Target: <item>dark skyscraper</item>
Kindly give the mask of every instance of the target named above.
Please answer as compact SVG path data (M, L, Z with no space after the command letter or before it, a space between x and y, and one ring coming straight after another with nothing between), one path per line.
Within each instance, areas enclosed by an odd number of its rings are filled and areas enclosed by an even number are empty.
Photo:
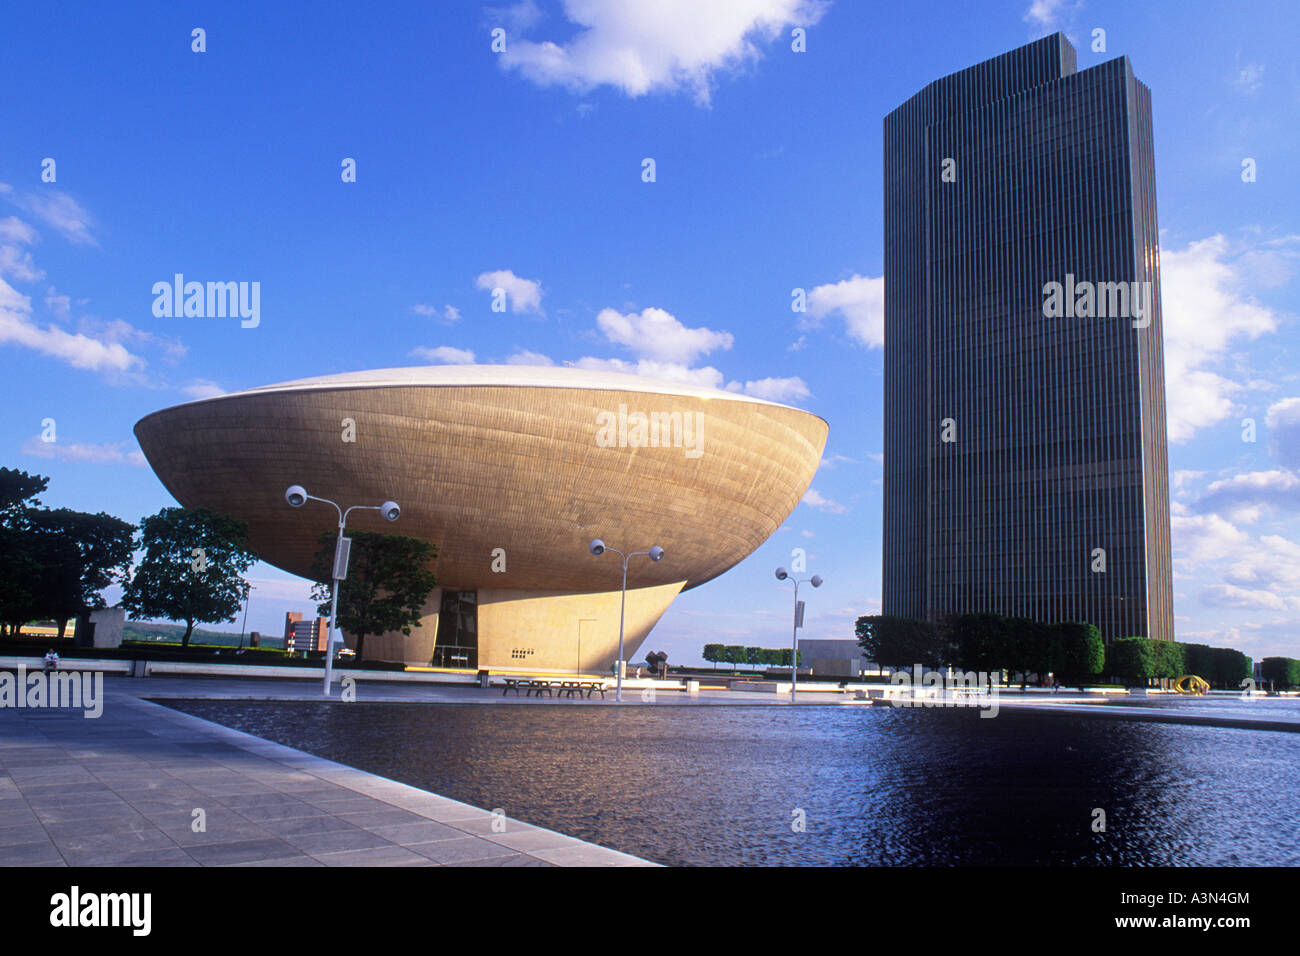
M977 611L1096 624L1106 637L1173 638L1163 349L1150 95L1124 56L1076 73L1076 51L1059 32L930 84L889 115L884 124L885 252L885 427L883 613L936 620L947 614Z

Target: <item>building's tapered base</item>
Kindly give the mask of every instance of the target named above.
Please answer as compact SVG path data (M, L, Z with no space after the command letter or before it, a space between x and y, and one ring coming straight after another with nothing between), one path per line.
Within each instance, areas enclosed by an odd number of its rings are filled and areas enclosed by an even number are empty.
M429 597L421 623L408 637L397 632L366 637L363 650L364 659L456 668L599 674L610 674L617 659L621 592L566 592L485 588L469 591L439 588ZM685 582L645 588L627 590L624 620L624 657L631 660ZM348 647L355 649L356 639L344 633Z

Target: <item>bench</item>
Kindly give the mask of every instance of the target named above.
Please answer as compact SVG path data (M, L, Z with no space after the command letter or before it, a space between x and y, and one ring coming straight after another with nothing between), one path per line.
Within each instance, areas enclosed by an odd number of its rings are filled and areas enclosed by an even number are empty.
M570 698L574 696L589 698L595 693L599 693L603 700L605 696L606 683L602 681L532 679L521 678L503 678L503 697L514 691L518 697L521 689L525 691L525 696L566 696Z

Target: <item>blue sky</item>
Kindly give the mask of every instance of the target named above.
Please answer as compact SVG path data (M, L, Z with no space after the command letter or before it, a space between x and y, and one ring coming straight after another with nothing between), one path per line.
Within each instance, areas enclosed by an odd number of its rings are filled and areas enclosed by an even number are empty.
M806 499L767 543L724 577L678 598L646 645L690 662L706 641L777 646L789 641L790 596L770 575L799 546L827 585L810 595L806 637L850 637L855 616L880 610L882 117L929 81L1061 28L1078 47L1080 69L1126 53L1153 96L1164 296L1178 639L1234 645L1254 656L1300 653L1300 283L1300 71L1294 49L1300 18L1294 1L1225 3L1017 2L812 3L801 0L559 2L321 7L310 12L272 4L23 5L6 11L0 80L0 335L3 463L52 477L45 503L136 519L174 503L141 459L130 428L145 413L195 397L314 374L449 361L573 363L655 373L796 403L830 421L826 458ZM180 272L193 279L261 282L261 321L154 317L152 286ZM285 610L309 609L305 584L258 564L248 627L278 634ZM513 311L490 311L492 286L509 287ZM791 312L793 288L809 290L810 312ZM1106 52L1091 52L1093 29L1105 29ZM356 160L356 182L341 181L343 159ZM1243 159L1255 159L1257 181L1242 182ZM806 51L792 51L793 28L806 30ZM506 52L491 51L495 27L505 29ZM654 159L656 182L642 182L643 159ZM205 52L192 51L192 29L204 29ZM54 419L55 442L40 441L44 420ZM41 180L44 159L54 159L55 182ZM1243 420L1254 419L1257 440L1243 441Z

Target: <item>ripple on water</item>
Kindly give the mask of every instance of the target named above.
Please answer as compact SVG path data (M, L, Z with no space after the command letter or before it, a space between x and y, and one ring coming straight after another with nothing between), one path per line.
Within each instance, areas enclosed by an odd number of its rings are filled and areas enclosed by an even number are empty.
M1300 822L1300 736L1285 733L1123 721L1005 710L995 719L980 719L976 710L904 710L858 707L660 707L606 708L355 703L172 701L177 709L321 756L574 836L667 864L902 865L1298 865L1300 852L1288 837ZM1096 807L1107 814L1104 834L1091 829ZM792 828L798 810L807 824L803 833Z

